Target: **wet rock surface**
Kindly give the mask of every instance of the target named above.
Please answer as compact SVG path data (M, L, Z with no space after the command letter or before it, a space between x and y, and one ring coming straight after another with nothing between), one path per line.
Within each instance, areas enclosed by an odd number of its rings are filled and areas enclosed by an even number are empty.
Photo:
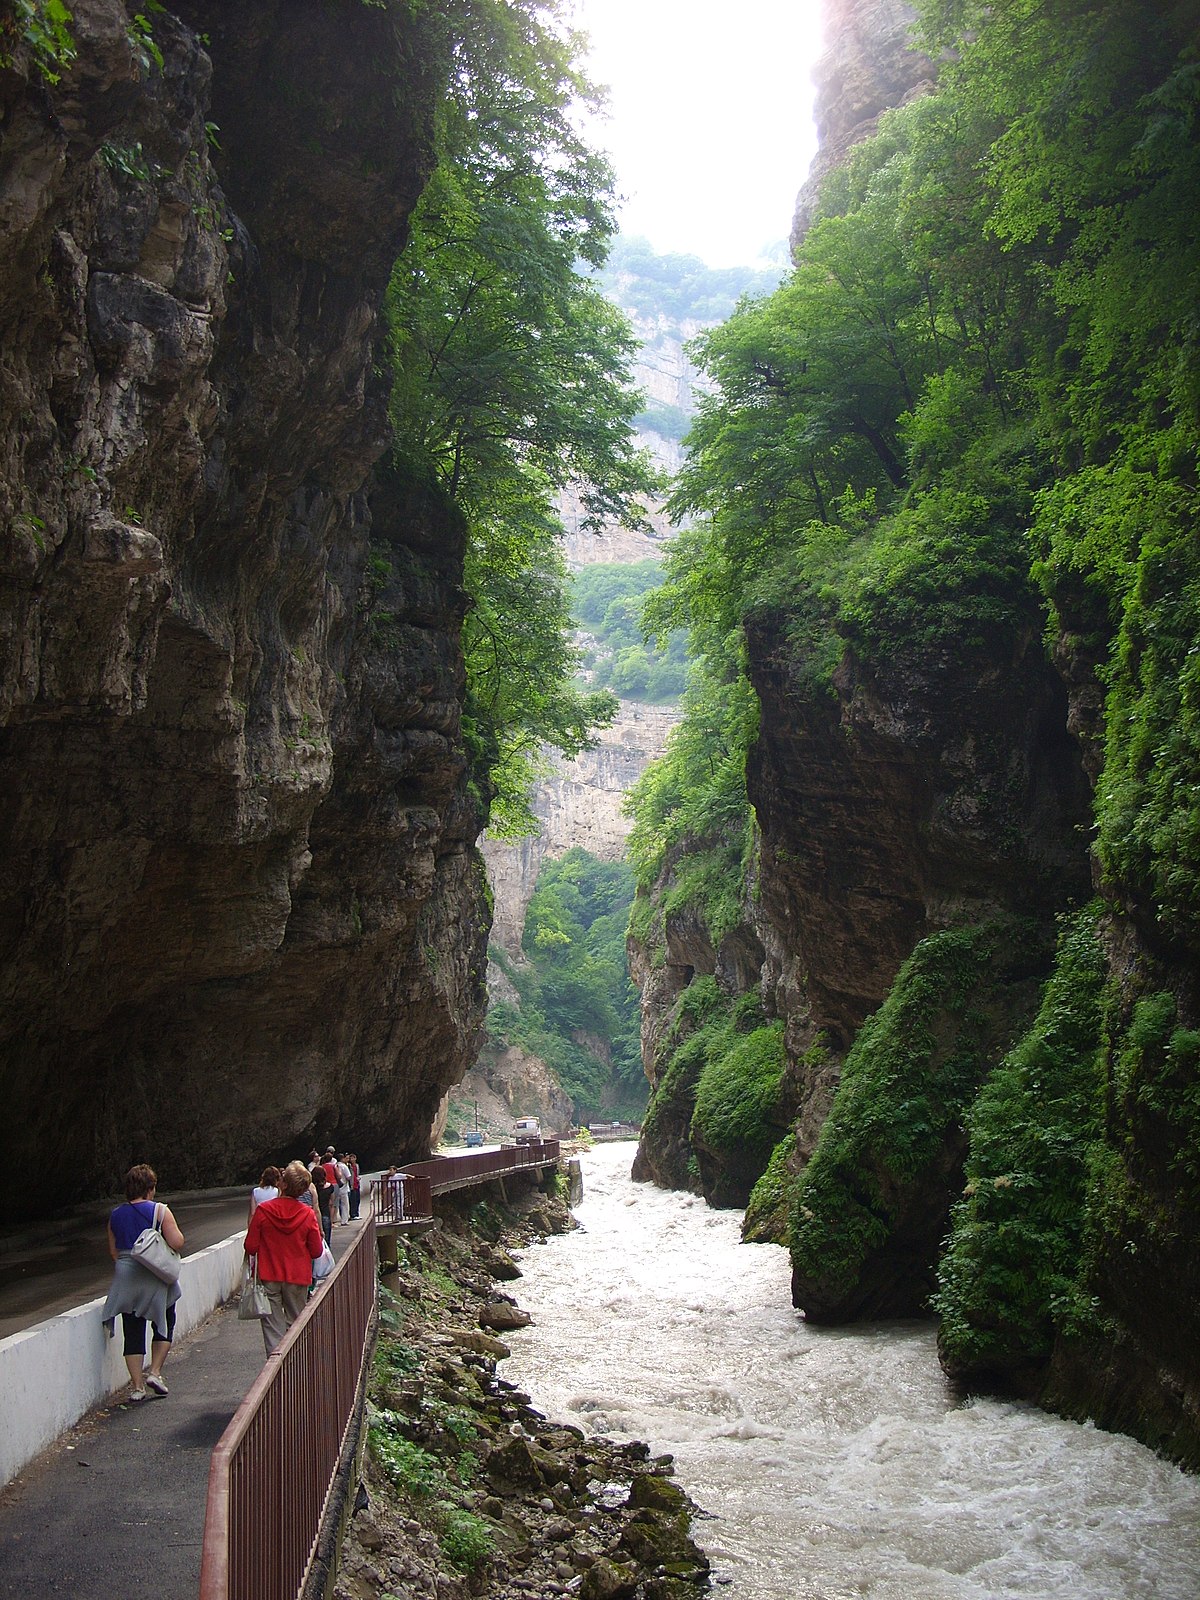
M646 1445L586 1437L577 1427L550 1423L496 1367L507 1347L478 1327L501 1304L487 1284L487 1266L498 1242L511 1249L574 1225L562 1201L533 1192L504 1211L486 1204L444 1219L436 1231L405 1243L400 1271L384 1279L385 1309L375 1360L363 1485L342 1549L333 1600L456 1600L467 1595L512 1600L531 1595L579 1595L584 1600L686 1600L707 1586L709 1563L690 1533L695 1508L672 1478L670 1457L652 1458Z

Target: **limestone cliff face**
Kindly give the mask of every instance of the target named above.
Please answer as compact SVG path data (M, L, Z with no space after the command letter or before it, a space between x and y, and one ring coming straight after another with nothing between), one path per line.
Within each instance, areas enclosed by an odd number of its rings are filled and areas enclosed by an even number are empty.
M816 90L814 112L818 138L818 153L796 200L791 241L794 250L811 224L822 179L842 162L851 148L874 132L881 114L926 91L935 76L934 64L913 47L914 6L907 0L823 0L824 50L814 72Z
M500 1047L488 1042L460 1084L451 1090L448 1101L448 1131L463 1132L472 1127L477 1113L479 1127L488 1142L512 1139L514 1119L520 1116L537 1116L545 1138L565 1137L573 1120L573 1106L554 1073L541 1058L515 1045Z
M872 672L848 652L834 678L832 695L814 692L782 634L782 620L759 614L747 628L751 674L762 708L761 735L749 758L748 787L761 830L760 927L767 953L763 979L799 1045L814 1031L840 1052L887 994L900 965L921 938L949 925L982 921L1002 911L1044 920L1089 892L1089 872L1079 838L1089 816L1089 795L1077 746L1067 731L1066 696L1043 651L1037 614L1031 604L1025 629L932 655L897 656Z
M678 707L623 701L613 725L602 731L595 749L559 766L555 773L537 784L531 805L540 827L537 835L512 843L484 839L483 851L494 896L493 938L514 958L519 958L525 915L542 863L578 845L603 861L621 860L631 823L621 810L624 797L650 761L664 751L667 735L679 716Z
M12 1211L110 1191L131 1159L151 1159L168 1188L240 1179L264 1159L327 1137L354 1145L362 1157L420 1152L442 1092L466 1067L480 1005L485 902L459 736L461 528L438 500L377 470L387 438L375 363L381 293L430 164L434 82L428 45L403 7L196 0L152 17L162 71L146 60L118 0L79 0L72 8L79 61L52 87L19 50L1 75L0 504L3 514L0 943L4 953L0 1072L6 1106L42 1181L9 1174L4 1198Z

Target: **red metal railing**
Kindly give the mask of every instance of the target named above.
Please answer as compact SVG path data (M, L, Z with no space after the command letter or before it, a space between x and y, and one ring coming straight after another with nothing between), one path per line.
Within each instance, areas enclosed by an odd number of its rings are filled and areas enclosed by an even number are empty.
M373 1194L375 1219L378 1225L389 1225L420 1218L429 1218L432 1214L432 1187L429 1177L406 1172L390 1177L378 1178Z
M406 1166L405 1173L414 1177L425 1177L431 1182L433 1193L529 1167L542 1165L559 1160L560 1144L559 1140L548 1140L535 1143L503 1146L497 1150L473 1151L411 1163Z
M375 1218L368 1214L349 1249L262 1369L216 1447L211 1464L201 1571L200 1600L296 1600L307 1578L350 1422L355 1414L376 1303Z
M559 1159L558 1140L412 1162L396 1180L379 1179L364 1225L327 1281L266 1363L215 1448L210 1469L199 1600L296 1600L307 1580L350 1423L357 1407L376 1304L376 1227L432 1215L432 1194Z

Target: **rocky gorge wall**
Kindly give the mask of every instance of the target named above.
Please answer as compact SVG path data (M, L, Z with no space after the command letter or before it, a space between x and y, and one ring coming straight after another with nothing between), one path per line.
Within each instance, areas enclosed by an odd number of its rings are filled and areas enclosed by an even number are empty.
M685 841L635 920L646 1067L656 1087L638 1158L640 1175L699 1189L719 1204L733 1164L703 1147L703 1099L759 1015L783 1024L786 1066L756 1110L760 1128L791 1119L754 1192L747 1235L790 1242L795 1303L816 1321L938 1313L944 1368L968 1388L1011 1392L1133 1434L1193 1468L1200 1464L1200 1234L1196 868L1194 677L1197 567L1192 469L1171 466L1137 478L1138 534L1123 543L1113 495L1097 495L1071 530L1123 586L1112 604L1085 562L1037 567L1046 527L1023 511L1013 575L981 578L975 597L1008 612L1003 626L934 627L889 621L884 645L846 626L811 650L813 606L761 603L745 617L748 668L761 714L746 773L756 835ZM909 80L893 72L904 7L833 3L823 105L830 165L884 107L921 90L928 64L915 58ZM1135 413L1158 376L1151 338L1128 369L1108 374L1116 417ZM1166 82L1191 70L1191 32L1173 9L1146 55ZM728 893L685 905L689 873L723 855ZM1142 130L1119 119L1133 92L1122 78L1120 93L1098 97L1125 157ZM1116 3L1105 12L1106 38L1141 29L1142 13ZM1093 468L1055 463L1048 474L1065 499ZM1164 411L1194 447L1194 410ZM795 238L809 228L813 192L802 191ZM1191 158L1174 145L1162 169L1172 176ZM1090 68L1094 36L1075 58ZM1017 8L996 8L1017 30Z
M19 41L1 72L0 504L3 520L0 938L0 1086L28 1156L3 1182L11 1213L112 1190L130 1160L151 1159L165 1188L241 1180L264 1160L330 1137L369 1159L421 1153L441 1094L466 1068L481 1007L486 900L459 732L462 529L443 502L380 467L388 435L376 367L381 294L431 162L437 55L405 7L196 1L153 16L153 53L118 0L77 0L71 22L79 58L51 84Z

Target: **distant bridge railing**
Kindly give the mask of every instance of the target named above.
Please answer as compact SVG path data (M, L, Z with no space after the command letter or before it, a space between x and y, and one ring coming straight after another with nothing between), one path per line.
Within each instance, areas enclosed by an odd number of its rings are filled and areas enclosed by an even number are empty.
M495 1150L477 1150L410 1163L403 1169L407 1175L429 1179L434 1195L469 1186L521 1170L558 1163L561 1143L557 1140L544 1140L537 1142L502 1146Z
M210 1469L199 1600L296 1600L308 1579L333 1486L365 1380L366 1355L376 1313L375 1218L368 1213L346 1253L265 1364L214 1450Z

